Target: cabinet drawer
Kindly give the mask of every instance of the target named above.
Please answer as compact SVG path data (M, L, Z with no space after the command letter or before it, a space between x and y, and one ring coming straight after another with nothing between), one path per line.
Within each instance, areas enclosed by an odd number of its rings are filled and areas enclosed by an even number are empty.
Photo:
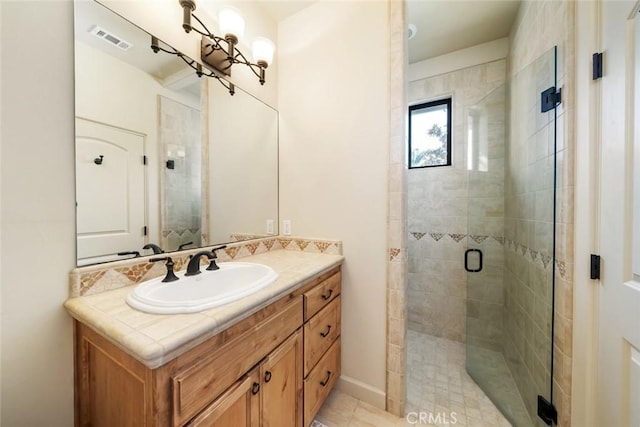
M341 273L339 270L338 272L319 284L319 285L304 293L305 315L305 321L309 319L339 295L341 291Z
M341 298L339 295L330 303L308 321L304 326L304 344L305 352L304 375L306 377L330 346L341 333Z
M176 426L182 425L212 401L289 336L302 324L301 298L299 296L283 310L267 319L220 348L201 362L179 373L172 378L173 410L173 421Z
M311 372L305 380L304 387L304 426L309 426L336 382L340 375L340 339L337 339Z

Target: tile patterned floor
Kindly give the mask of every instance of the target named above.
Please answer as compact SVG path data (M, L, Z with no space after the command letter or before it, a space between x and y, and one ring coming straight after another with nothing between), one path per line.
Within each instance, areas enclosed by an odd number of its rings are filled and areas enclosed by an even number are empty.
M463 344L414 332L408 331L408 389L407 418L399 418L337 390L333 391L318 414L315 427L391 427L412 425L446 427L454 426L477 427L511 427L511 425L465 371L465 356Z

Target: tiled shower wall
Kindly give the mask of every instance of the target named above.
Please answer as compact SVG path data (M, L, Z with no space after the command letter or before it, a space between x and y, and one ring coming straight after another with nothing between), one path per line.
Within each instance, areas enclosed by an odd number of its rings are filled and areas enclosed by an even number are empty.
M426 101L452 97L452 166L408 170L408 329L462 342L465 338L465 325L467 294L466 287L467 279L462 264L469 234L491 236L495 243L502 239L502 228L498 227L491 233L470 233L468 228L469 198L483 196L470 194L467 161L467 146L465 138L467 131L467 115L471 107L475 106L491 92L505 84L506 64L504 59L436 76L410 82L408 96L410 105ZM494 198L499 204L493 207L488 199L483 204L473 203L473 209L486 209L484 213L476 212L478 218L484 218L486 223L475 223L475 229L488 231L488 222L492 222L496 212L500 215L502 208L502 194L496 194ZM488 217L487 212L494 212Z
M401 0L393 0L388 2L390 35L389 42L389 99L390 103L389 112L390 131L389 138L388 225L387 236L389 255L387 267L387 286L386 405L386 410L399 417L404 417L406 403L407 317L406 303L407 291L406 265L407 249L405 211L407 194L405 160L405 135L407 92L406 82L407 64L406 11L405 2Z
M554 347L553 402L558 411L558 427L570 427L571 417L572 318L573 320L573 267L574 269L573 238L574 208L573 209L575 144L574 137L574 78L575 73L574 50L575 2L566 0L557 1L524 1L510 35L510 47L508 69L508 76L513 77L554 46L558 46L558 86L562 88L562 103L557 110L557 181L556 256L555 275L556 281L554 314L555 318ZM534 290L537 277L531 277ZM531 374L534 379L540 374L536 372ZM512 92L512 99L518 96ZM534 339L542 339L534 336L528 335ZM534 317L539 316L534 312Z
M200 111L160 95L160 129L159 136L160 140L162 180L161 209L160 223L161 229L160 246L166 251L176 250L181 244L193 242L192 247L199 247L201 238L201 171L202 157L201 148ZM165 163L169 160L174 160L174 169L169 169Z

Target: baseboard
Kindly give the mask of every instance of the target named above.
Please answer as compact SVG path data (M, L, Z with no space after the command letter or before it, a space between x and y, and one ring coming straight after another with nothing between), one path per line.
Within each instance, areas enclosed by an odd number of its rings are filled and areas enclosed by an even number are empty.
M350 377L342 375L338 380L335 388L341 391L367 403L383 410L386 410L386 395L384 391L374 388L369 385Z

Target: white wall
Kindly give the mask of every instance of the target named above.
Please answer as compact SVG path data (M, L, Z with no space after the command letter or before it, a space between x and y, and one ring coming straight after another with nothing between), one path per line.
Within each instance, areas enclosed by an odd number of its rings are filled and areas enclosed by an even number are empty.
M509 45L509 38L502 38L467 48L452 52L447 54L410 64L408 71L408 81L410 82L475 66L503 59L507 57Z
M209 85L209 198L209 242L229 242L231 234L266 235L266 220L274 221L274 230L277 235L278 211L278 112L243 91L237 91L230 103L225 88L217 84Z
M389 121L389 40L388 3L381 1L346 2L320 1L280 23L278 40L280 135L280 219L291 219L293 235L342 239L344 246L342 333L343 341L342 378L351 392L379 406L384 406L385 379L386 305L386 251Z
M73 94L73 6L71 1L1 1L1 15L1 141L2 161L0 170L1 192L1 256L2 318L1 327L2 415L1 424L5 426L73 426L73 384L72 323L62 306L68 295L68 273L75 265L74 151Z

